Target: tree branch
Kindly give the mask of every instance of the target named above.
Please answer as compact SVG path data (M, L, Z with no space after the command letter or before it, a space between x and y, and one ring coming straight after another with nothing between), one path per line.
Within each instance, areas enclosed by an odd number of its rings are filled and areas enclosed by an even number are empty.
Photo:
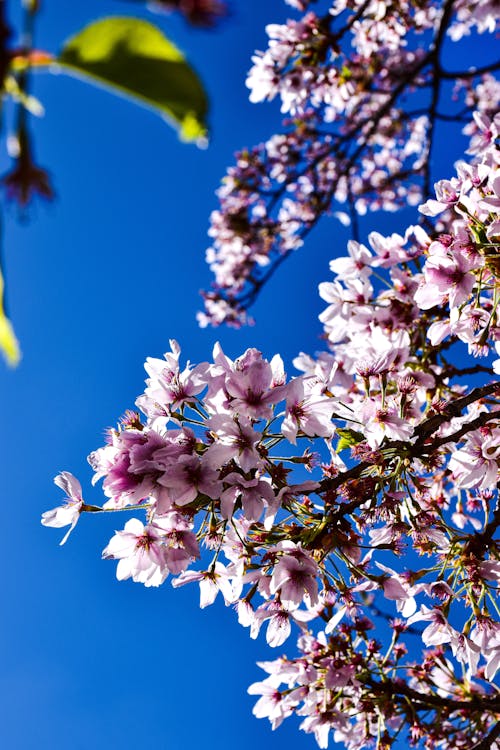
M500 721L498 721L493 727L489 734L480 741L472 746L471 750L490 750L493 743L500 735Z
M465 407L491 394L500 389L500 381L495 381L484 386L476 388L469 393L448 403L443 413L432 416L417 426L412 437L417 437L419 444L435 432L441 425L451 420L451 418L459 416Z
M500 694L488 696L473 694L469 700L462 700L443 697L436 694L429 694L419 692L402 683L389 680L382 682L377 682L374 680L369 680L365 683L376 692L387 694L392 697L400 695L408 697L416 703L432 707L447 708L453 711L465 709L472 710L491 711L496 712L500 710Z
M408 441L388 441L381 446L380 451L386 453L393 451L395 455L405 455L413 457L421 456L424 450L428 453L449 442L457 442L462 436L496 418L500 418L500 410L482 413L475 419L463 425L455 433L435 439L432 444L425 443L429 437L438 430L441 425L460 415L463 409L469 405L500 389L500 382L496 381L481 387L475 388L468 394L454 400L447 405L444 413L435 415L425 420L416 427L412 436ZM324 479L320 484L319 493L334 491L347 482L351 480L360 478L364 472L377 467L372 462L363 461L335 476ZM329 521L348 515L366 501L366 497L359 497L350 502L341 504L339 508L328 516ZM416 442L410 442L416 437Z

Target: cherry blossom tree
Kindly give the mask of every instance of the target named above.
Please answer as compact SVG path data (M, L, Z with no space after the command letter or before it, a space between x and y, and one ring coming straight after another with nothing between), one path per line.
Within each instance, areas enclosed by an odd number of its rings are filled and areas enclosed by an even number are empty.
M431 167L439 132L471 122L473 110L492 116L497 110L500 92L494 73L500 66L499 60L484 60L484 65L464 66L459 44L465 37L495 32L498 14L495 3L478 1L418 2L384 2L376 0L340 0L334 2L288 1L288 5L305 12L301 19L266 26L269 42L267 50L256 54L247 81L253 103L279 98L284 116L283 130L256 147L243 149L227 173L218 192L221 207L212 214L209 234L213 243L206 256L215 278L212 288L204 293L205 311L199 315L200 325L241 325L252 321L247 312L268 280L289 255L302 246L307 235L325 214L331 213L344 224L351 224L353 239L361 240L360 218L369 211L394 211L431 197L432 182Z
M300 374L289 377L278 353L269 362L254 348L232 361L217 344L211 362L184 364L175 339L163 359L147 359L145 390L89 460L106 498L102 507L86 503L79 481L66 471L55 479L67 495L64 504L43 515L44 525L74 529L83 513L134 513L104 548L103 557L117 561L117 577L159 587L171 575L174 587L198 582L202 609L221 596L253 639L264 629L268 645L291 654L260 663L264 678L250 686L257 718L268 718L274 730L293 713L322 749L332 740L348 750L387 749L399 743L425 750L500 749L500 610L498 604L500 557L498 486L500 458L500 262L500 120L495 65L454 75L443 70L439 55L446 35L456 42L467 33L494 31L499 7L491 2L334 2L325 18L316 17L302 0L288 4L307 12L301 21L267 29L272 40L268 52L256 56L250 77L253 99L280 95L292 129L253 151L242 153L221 190L222 208L212 221L219 290L207 299L207 317L241 323L249 301L270 274L336 200L345 200L356 233L356 216L364 211L418 204L414 222L400 234L370 233L364 243L356 235L330 266L332 277L320 285L325 352L298 355L293 364ZM452 78L464 106L457 117L470 141L463 161L431 190L429 165L437 120L448 120L441 108L446 80ZM415 108L399 109L400 96L415 88ZM403 45L421 34L429 46ZM349 57L342 46L349 34L354 41ZM417 94L431 92L429 107ZM341 32L330 25L342 18Z

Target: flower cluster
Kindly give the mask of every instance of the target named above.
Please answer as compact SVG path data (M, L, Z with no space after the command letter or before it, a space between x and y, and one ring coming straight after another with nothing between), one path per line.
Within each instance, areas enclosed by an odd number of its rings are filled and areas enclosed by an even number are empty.
M301 374L289 378L279 354L269 360L252 348L233 361L217 344L210 362L181 365L181 349L173 339L163 359L147 359L145 390L89 460L106 498L102 506L85 503L79 481L65 471L55 479L67 496L63 505L42 515L45 526L69 527L62 544L84 513L135 513L105 546L103 557L117 562L116 576L150 586L199 584L201 608L211 605L219 594L254 639L263 631L269 647L280 647L298 634L298 656L260 663L267 676L248 689L258 699L253 712L276 727L294 713L323 749L331 737L349 750L389 750L399 739L423 750L497 750L500 746L500 610L497 603L500 578L500 379L500 85L491 74L499 64L451 73L444 68L443 43L497 28L498 3L475 0L400 2L373 0L334 0L322 16L312 11L313 0L287 0L304 17L268 28L269 49L255 56L248 80L252 101L278 98L289 127L258 148L241 152L219 191L221 210L213 213L209 259L216 276L215 290L207 294L202 324L246 322L248 306L277 264L300 245L309 230L335 201L346 203L349 213L338 216L346 222L369 210L419 204L420 223L387 237L372 231L364 244L356 236L348 243L347 254L330 261L333 277L318 288L326 306L320 317L327 349L317 355L299 354L293 364ZM469 141L468 160L456 163L456 175L438 182L431 198L429 165L437 120L449 120L441 105L444 83L452 81ZM219 3L193 3L193 7L213 10Z
M500 711L500 688L495 681L500 665L500 622L497 599L500 571L498 484L500 467L500 365L487 354L500 354L497 308L500 297L500 182L499 115L491 120L485 114L476 117L473 163L458 163L456 177L436 184L436 198L421 205L420 212L446 231L410 227L404 236L371 234L368 247L351 240L347 255L330 262L335 279L320 285L320 295L329 304L321 316L329 349L315 357L302 354L294 362L302 374L288 379L280 356L268 360L254 348L232 361L217 344L211 362L182 366L176 341L162 359L148 359L146 389L115 430L109 430L107 443L89 456L95 481L102 480L106 501L102 507L84 504L79 482L66 472L56 480L69 496L64 506L44 514L44 525L73 527L83 512L138 511L144 519L133 518L109 541L102 556L118 561L117 577L157 587L171 574L174 587L198 582L201 608L210 605L219 593L254 639L262 629L270 647L280 647L298 630L300 656L260 664L269 676L249 688L259 698L253 713L269 718L274 728L293 713L303 718L301 727L326 748L329 736L350 750L391 747L398 736L425 750L494 747ZM482 375L487 381L467 387L464 377Z
M204 293L205 311L198 316L201 326L225 323L236 326L252 321L246 312L278 264L302 244L307 233L334 204L345 204L347 210L335 213L342 222L351 224L356 238L358 217L370 210L394 211L402 206L415 205L428 195L430 184L429 168L438 122L460 121L475 108L487 115L496 110L500 99L499 85L490 73L496 65L450 73L442 56L445 39L457 42L466 35L494 31L500 14L496 3L447 1L399 2L336 0L327 4L324 16L308 9L306 1L289 4L305 13L300 20L268 25L269 49L255 55L247 81L252 102L279 98L286 130L254 148L238 152L235 165L229 169L218 192L221 207L212 213L209 234L213 241L206 258L215 277L212 289ZM455 98L464 100L464 109L446 112L449 79L455 81Z

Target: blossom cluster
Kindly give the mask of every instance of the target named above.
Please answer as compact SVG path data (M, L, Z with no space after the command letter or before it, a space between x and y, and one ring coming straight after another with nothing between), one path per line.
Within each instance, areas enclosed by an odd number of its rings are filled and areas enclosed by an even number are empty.
M268 50L256 54L247 80L251 102L280 99L285 130L256 147L238 152L235 165L230 167L218 192L220 207L212 213L209 234L213 243L207 252L207 260L214 275L213 288L204 293L205 311L198 316L201 326L226 324L238 326L251 321L247 310L278 264L303 244L304 238L321 217L337 203L346 207L334 214L344 223L351 223L356 236L358 217L370 210L394 211L403 206L416 205L428 194L430 183L429 167L438 123L460 121L474 109L490 116L500 103L500 86L491 73L496 64L449 72L443 50L446 40L457 42L472 33L495 32L500 14L497 3L425 0L421 2L365 0L337 0L327 3L323 15L310 9L310 2L288 2L304 14L300 19L267 26ZM447 85L454 80L456 104L449 110Z
M297 635L298 654L260 663L266 675L248 689L257 698L254 715L269 718L273 729L294 713L323 749L331 738L351 750L387 750L401 740L423 750L499 750L500 730L500 538L500 378L500 85L493 75L498 63L450 73L443 58L444 41L496 30L499 4L482 0L406 1L332 0L321 15L314 0L286 0L302 19L268 27L269 49L256 55L247 81L253 102L279 98L287 129L259 147L241 152L219 191L221 209L212 215L210 262L216 278L200 323L246 323L248 306L279 263L302 244L308 231L338 201L348 208L337 217L354 228L346 255L330 261L331 278L320 285L325 352L298 355L293 364L300 374L289 377L279 354L268 360L255 348L232 360L217 344L210 362L181 364L181 349L174 339L163 359L148 358L146 389L88 460L106 498L102 506L87 503L79 481L67 471L55 478L67 500L41 517L45 526L68 527L63 544L84 513L133 513L106 545L102 557L116 561L116 577L155 587L170 579L174 587L196 583L202 608L221 597L254 639L262 632L270 648L281 648ZM431 198L429 165L438 121L462 123L470 145L454 176L437 182ZM388 236L373 231L363 244L357 234L357 217L373 209L395 210L403 205L418 206L419 223ZM214 0L191 3L163 1L161 5L217 15L223 6ZM457 111L445 114L443 90L453 86Z
M138 512L108 543L102 556L117 561L117 577L157 587L171 575L173 586L198 583L201 608L210 605L219 594L255 639L262 629L270 647L280 647L297 631L300 656L261 663L267 676L248 690L258 697L254 715L269 718L274 728L293 713L303 718L301 727L326 748L330 736L350 750L390 748L398 736L425 750L494 747L500 712L500 620L497 597L500 574L499 506L500 426L500 336L497 309L500 298L500 116L476 115L471 160L457 164L457 176L436 184L436 197L419 206L422 215L437 222L434 230L412 225L403 236L372 233L366 246L351 240L347 255L330 262L334 279L320 285L320 294L328 305L320 317L329 349L313 357L301 353L294 363L302 373L289 379L279 354L268 360L254 348L233 361L217 344L211 362L182 366L180 346L174 341L163 359L148 358L146 387L135 406L89 458L96 482L101 480L106 500L102 507L86 504L79 482L65 471L55 481L67 494L66 504L43 515L44 525L74 528L83 512Z

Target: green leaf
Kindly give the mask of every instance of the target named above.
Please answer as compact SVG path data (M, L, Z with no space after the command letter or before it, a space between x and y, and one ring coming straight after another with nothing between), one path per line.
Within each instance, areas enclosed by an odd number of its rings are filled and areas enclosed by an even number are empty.
M350 429L345 429L339 428L335 431L339 435L339 439L336 447L336 451L339 452L344 449L355 445L361 442L365 439L363 434L354 430Z
M2 275L0 271L0 347L9 365L16 366L20 359L20 351L18 342L13 330L12 325L6 315L4 309L3 301L4 283Z
M168 40L160 29L151 23L133 17L109 17L93 22L67 41L56 61L71 73L83 74L89 81L109 87L116 93L124 94L159 111L179 132L182 139L190 141L202 141L207 135L206 119L208 108L208 100L201 82L178 48Z

